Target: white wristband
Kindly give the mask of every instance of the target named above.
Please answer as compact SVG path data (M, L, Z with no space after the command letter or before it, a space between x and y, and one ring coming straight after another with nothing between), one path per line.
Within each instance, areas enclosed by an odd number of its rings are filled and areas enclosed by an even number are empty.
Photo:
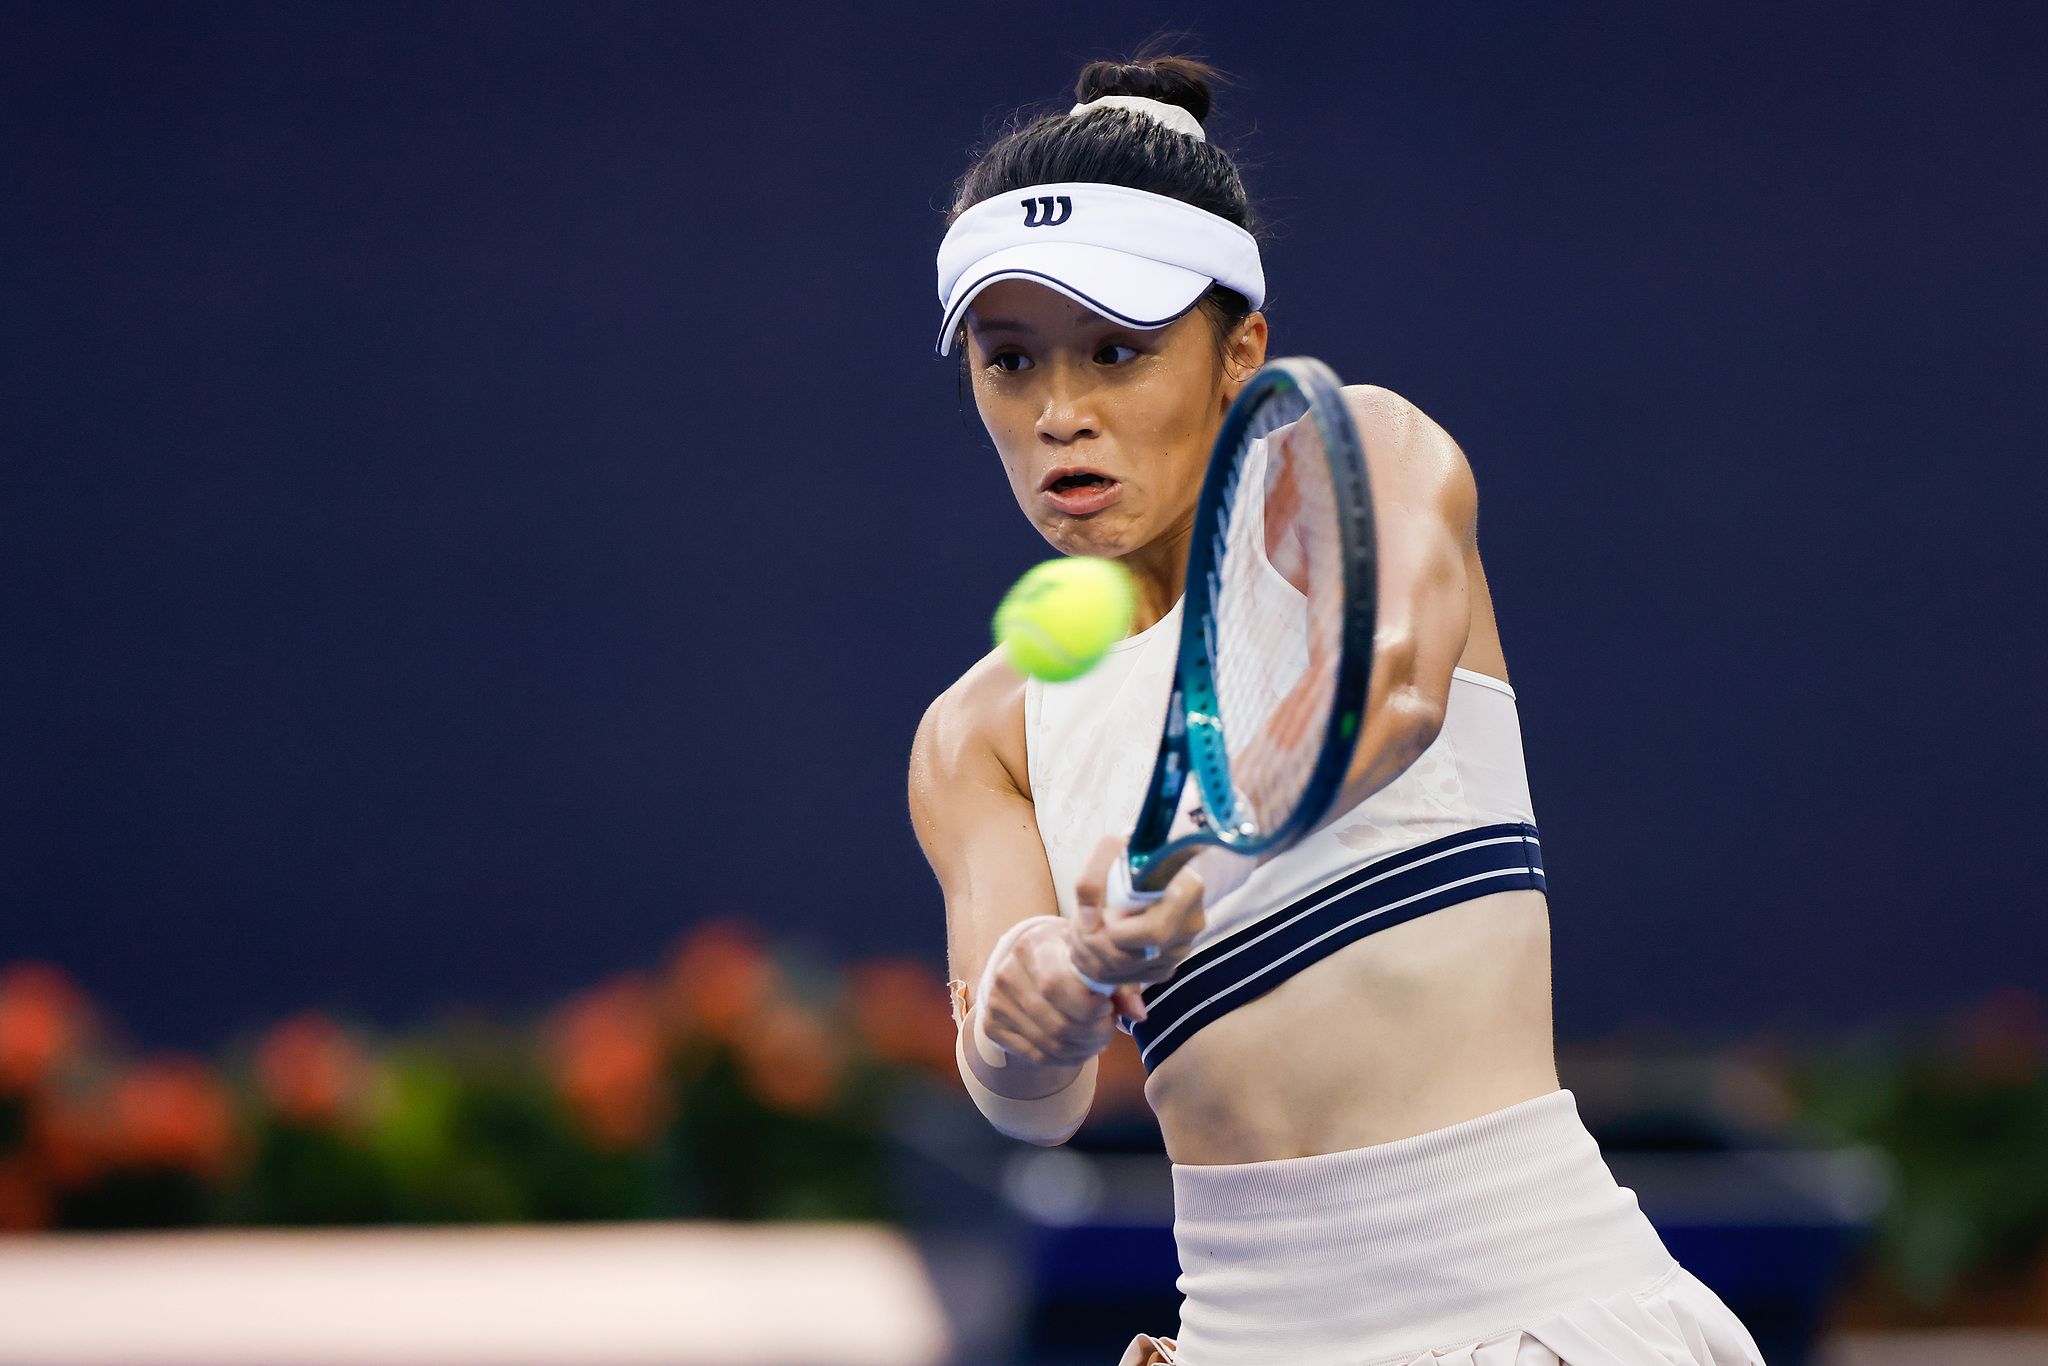
M987 1062L990 1047L1001 1053L980 1027L978 1007L974 1009L956 1039L956 1061L963 1081L976 1107L999 1133L1040 1146L1055 1146L1067 1140L1086 1118L1094 1097L1099 1058L1091 1057L1067 1086L1050 1095L1026 1100L1003 1096L993 1091L976 1077L965 1050L968 1032L974 1033L978 1050Z

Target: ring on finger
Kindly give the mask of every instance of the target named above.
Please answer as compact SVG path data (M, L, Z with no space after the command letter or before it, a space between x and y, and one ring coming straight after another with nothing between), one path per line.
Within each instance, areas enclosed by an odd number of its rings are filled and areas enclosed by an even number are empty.
M1160 955L1160 947L1156 944L1146 944L1143 950L1143 959L1148 962L1156 960Z

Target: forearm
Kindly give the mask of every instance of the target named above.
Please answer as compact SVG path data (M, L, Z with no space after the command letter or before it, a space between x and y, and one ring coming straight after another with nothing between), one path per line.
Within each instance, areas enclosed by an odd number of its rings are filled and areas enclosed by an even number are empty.
M1083 1119L1093 1092L1094 1059L1113 1034L1109 1003L1089 990L1073 972L1051 877L1026 786L1021 682L991 655L928 710L914 745L909 796L914 826L946 896L949 958L960 981L953 983L956 1058L963 1083L979 1108L1001 1132L1035 1143L1062 1142Z

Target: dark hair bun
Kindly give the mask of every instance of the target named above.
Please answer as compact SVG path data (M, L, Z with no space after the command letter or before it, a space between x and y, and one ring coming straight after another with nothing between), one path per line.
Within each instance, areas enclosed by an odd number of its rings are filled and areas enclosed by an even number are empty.
M1181 135L1139 111L1113 109L1073 118L1063 109L1047 112L1005 133L975 159L958 183L948 221L992 196L1038 185L1086 182L1116 185L1178 199L1256 233L1257 218L1241 176L1229 153L1210 140ZM1093 62L1081 74L1074 91L1080 104L1116 95L1149 98L1184 109L1200 122L1211 111L1211 87L1229 84L1229 78L1196 59L1141 51L1133 62ZM1238 306L1231 316L1242 316L1248 309Z
M1129 62L1095 61L1082 70L1075 89L1076 103L1087 103L1104 96L1117 95L1146 97L1186 109L1199 121L1205 121L1212 106L1210 83L1220 78L1220 72L1195 58L1178 56L1164 56Z

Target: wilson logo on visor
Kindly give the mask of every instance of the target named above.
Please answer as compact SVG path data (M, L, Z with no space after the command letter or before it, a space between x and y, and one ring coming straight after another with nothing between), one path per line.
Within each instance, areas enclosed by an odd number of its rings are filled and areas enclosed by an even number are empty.
M1072 202L1069 196L1047 196L1036 198L1027 198L1021 201L1025 210L1024 226L1029 228L1063 225L1072 215ZM1056 204L1058 216L1054 216Z

